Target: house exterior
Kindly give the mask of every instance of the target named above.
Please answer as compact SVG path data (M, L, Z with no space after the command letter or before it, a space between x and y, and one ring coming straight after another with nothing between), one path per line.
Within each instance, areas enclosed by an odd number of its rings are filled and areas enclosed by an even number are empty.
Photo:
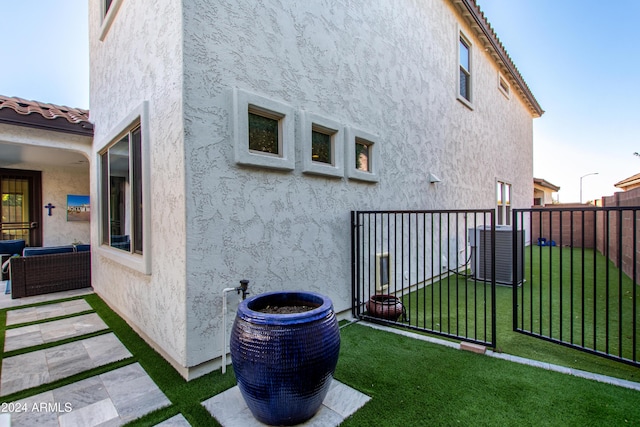
M67 221L67 200L69 195L90 195L90 160L93 136L93 125L89 120L88 111L79 109L0 95L0 187L2 196L1 215L1 240L24 239L29 246L51 246L90 242L90 221Z
M508 219L507 208L530 207L532 190L532 119L544 113L473 0L331 2L303 2L198 0L190 2L138 0L90 2L91 117L95 125L91 172L93 285L96 292L189 380L221 366L223 289L238 286L240 279L249 279L251 295L274 290L303 289L329 295L337 312L347 316L351 305L350 218L351 210L497 208ZM232 319L239 296L230 293L228 307Z
M616 186L614 187L621 189L623 191L628 191L640 187L640 173L624 179L613 185Z
M554 203L553 194L559 191L560 187L553 184L543 179L539 178L533 178L533 185L534 189L533 194L533 206L542 206L549 205Z

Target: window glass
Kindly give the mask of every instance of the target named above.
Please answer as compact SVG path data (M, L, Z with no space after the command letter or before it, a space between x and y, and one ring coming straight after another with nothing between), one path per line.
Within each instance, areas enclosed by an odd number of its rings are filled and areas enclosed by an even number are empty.
M249 112L249 117L248 121L249 129L249 149L255 151L279 155L280 151L279 149L278 120Z
M460 76L459 89L460 95L467 100L470 100L471 96L470 91L470 63L469 46L461 36L459 45L460 59Z
M101 158L102 215L103 243L120 250L142 254L143 235L142 230L142 191L141 132L139 126L125 134L122 138L108 148Z
M312 132L312 160L316 162L326 163L329 164L333 164L332 155L332 139L331 135L318 131L314 130Z
M360 139L356 139L355 150L355 166L357 170L365 171L370 173L370 166L369 162L370 152L370 147L368 143Z

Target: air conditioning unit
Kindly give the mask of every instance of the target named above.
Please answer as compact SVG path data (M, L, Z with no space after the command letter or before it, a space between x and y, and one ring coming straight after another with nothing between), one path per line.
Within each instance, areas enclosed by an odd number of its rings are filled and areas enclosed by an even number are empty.
M482 281L492 281L491 250L492 243L491 238L491 226L480 226L473 229L469 229L469 242L472 251L471 264L471 272L474 279ZM511 226L495 226L495 279L497 284L509 285L513 284L514 269L513 242L513 231ZM517 258L517 285L523 284L524 279L524 230L516 230L517 237L516 238L518 251Z

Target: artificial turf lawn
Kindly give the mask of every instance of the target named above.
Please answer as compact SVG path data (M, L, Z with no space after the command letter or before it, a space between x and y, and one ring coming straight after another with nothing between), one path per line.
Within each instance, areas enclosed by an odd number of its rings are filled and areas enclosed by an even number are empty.
M640 392L613 386L558 373L457 350L376 330L353 323L341 330L342 348L335 378L372 397L371 401L341 425L346 426L415 426L484 425L491 426L522 425L540 426L544 425L573 426L598 425L640 425Z
M355 323L341 329L341 351L335 378L372 397L371 401L343 423L344 426L495 425L640 425L640 392L595 382L448 348L369 328ZM170 406L153 412L127 425L152 426L181 412L192 426L215 426L220 424L202 407L201 402L235 385L232 368L223 376L219 370L194 380L187 382L95 294L83 296L134 356L129 359L85 372L72 377L3 397L1 401L13 401L111 370L138 361L158 386L172 402ZM7 310L0 310L0 345L3 344ZM550 343L542 343L553 348L561 347ZM563 352L579 353L562 347ZM622 368L621 363L606 361Z

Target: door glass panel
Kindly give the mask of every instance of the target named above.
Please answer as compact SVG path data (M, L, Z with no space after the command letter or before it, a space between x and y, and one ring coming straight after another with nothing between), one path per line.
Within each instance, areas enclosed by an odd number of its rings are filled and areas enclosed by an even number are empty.
M2 181L2 198L1 207L2 229L2 240L22 239L29 243L30 224L29 219L29 183L28 179L14 178L4 178Z

